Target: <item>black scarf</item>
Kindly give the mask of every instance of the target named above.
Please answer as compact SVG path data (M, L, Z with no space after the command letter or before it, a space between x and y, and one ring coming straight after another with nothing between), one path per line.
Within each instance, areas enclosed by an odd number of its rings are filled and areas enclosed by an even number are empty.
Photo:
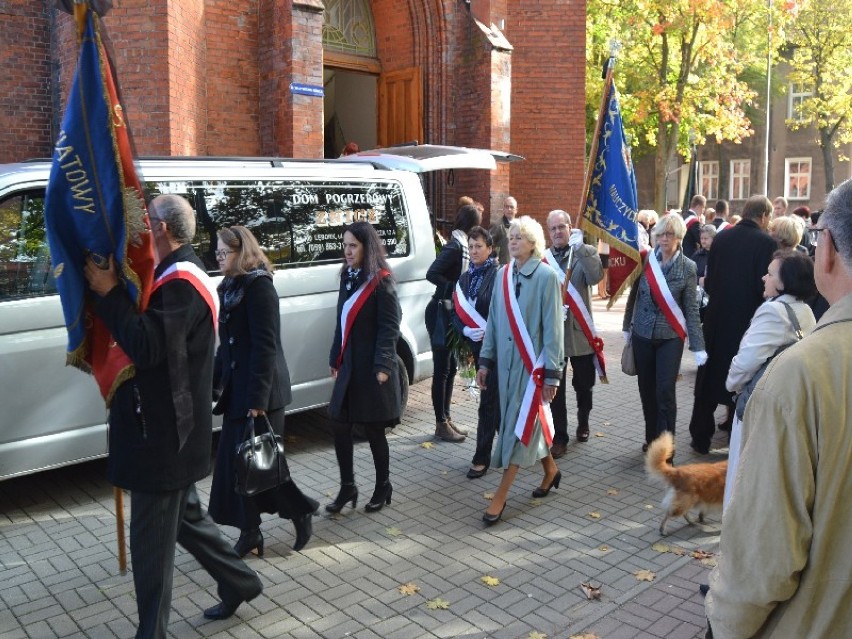
M242 301L246 291L251 283L252 283L259 277L267 277L271 280L273 275L262 265L257 268L244 274L233 276L226 276L218 286L218 291L221 299L220 320L226 319L225 315L235 308Z

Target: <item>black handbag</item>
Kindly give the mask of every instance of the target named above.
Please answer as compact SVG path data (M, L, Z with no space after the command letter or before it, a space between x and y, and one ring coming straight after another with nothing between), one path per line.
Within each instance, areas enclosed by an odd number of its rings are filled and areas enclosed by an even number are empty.
M289 480L289 472L286 462L282 438L275 434L267 416L263 415L266 431L258 435L255 431L255 418L248 417L244 440L238 447L236 451L235 474L235 490L239 495L250 496L275 488Z

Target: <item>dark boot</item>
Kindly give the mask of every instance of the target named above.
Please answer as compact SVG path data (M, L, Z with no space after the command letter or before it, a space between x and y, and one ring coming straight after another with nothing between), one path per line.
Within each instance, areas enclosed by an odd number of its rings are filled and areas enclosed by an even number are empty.
M338 513L343 509L347 502L351 501L351 505L353 509L357 506L358 490L354 483L343 483L336 499L325 507L326 511L333 513Z
M253 550L257 550L257 556L263 557L263 548L264 542L263 537L258 528L241 531L240 537L233 548L240 558L244 557Z
M389 480L386 480L381 483L377 483L372 497L365 507L365 512L374 512L379 511L383 508L385 504L390 505L391 503L393 489Z
M296 533L296 539L293 548L293 550L298 552L304 548L310 540L312 533L312 521L313 513L308 513L304 515L295 517L292 519Z
M452 430L461 435L465 437L468 436L469 432L468 429L458 426L451 420L453 419L448 417L446 421Z
M445 421L436 421L436 427L435 436L445 441L456 443L459 443L465 440L465 436L453 429L450 425L448 421L444 420Z

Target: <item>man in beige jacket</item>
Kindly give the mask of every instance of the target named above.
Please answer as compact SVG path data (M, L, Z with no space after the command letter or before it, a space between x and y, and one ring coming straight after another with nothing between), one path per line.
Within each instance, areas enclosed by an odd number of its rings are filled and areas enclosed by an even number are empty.
M817 227L818 241L815 257L815 276L818 289L831 305L811 334L776 357L757 386L745 410L740 463L736 474L734 495L724 515L719 566L711 573L706 608L712 630L707 635L716 639L756 637L825 639L852 636L852 555L848 546L852 537L852 309L852 181L845 182L831 193Z

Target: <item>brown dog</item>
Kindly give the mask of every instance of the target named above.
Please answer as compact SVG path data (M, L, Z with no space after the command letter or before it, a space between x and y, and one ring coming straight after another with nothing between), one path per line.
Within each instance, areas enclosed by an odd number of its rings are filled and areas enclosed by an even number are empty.
M728 461L693 464L677 467L670 466L666 461L674 454L674 441L671 433L666 432L651 443L646 455L646 470L650 476L662 479L670 487L661 504L666 512L659 528L661 535L666 536L666 522L673 517L683 516L689 524L694 524L687 515L692 508L699 507L699 521L703 523L705 511L720 509L723 499Z

